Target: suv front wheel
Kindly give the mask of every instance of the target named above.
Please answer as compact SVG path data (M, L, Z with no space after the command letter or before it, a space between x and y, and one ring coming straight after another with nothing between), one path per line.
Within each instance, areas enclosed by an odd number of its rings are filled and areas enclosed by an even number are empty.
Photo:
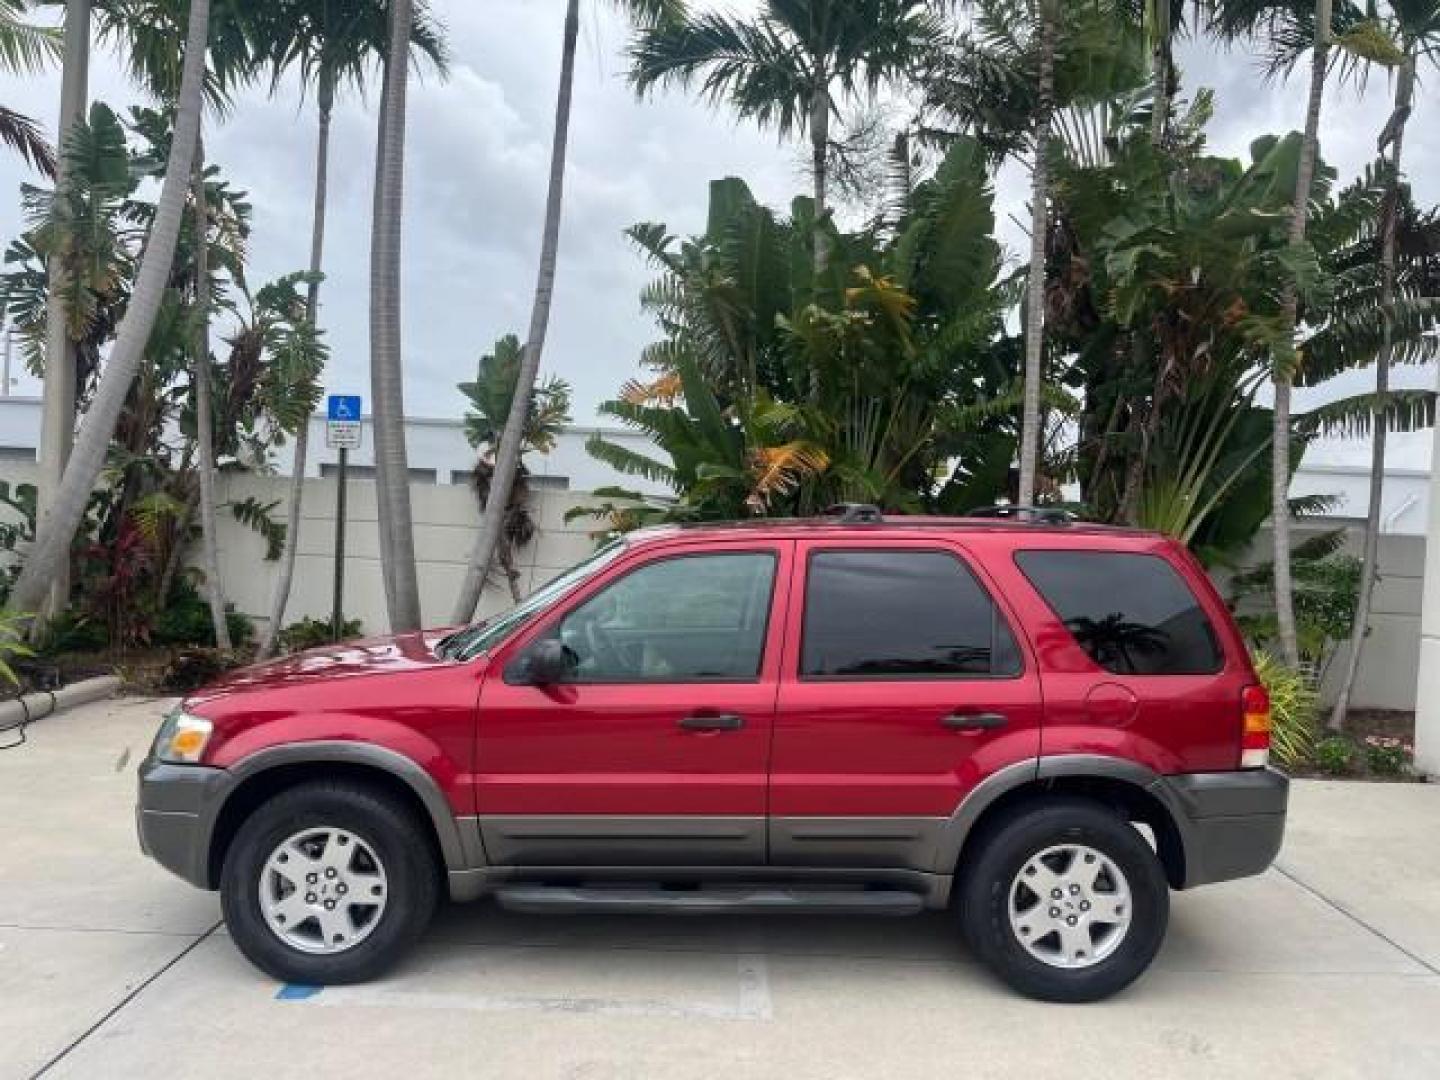
M264 803L243 823L227 853L222 873L221 896L224 916L233 940L250 960L273 977L289 982L324 985L366 981L390 967L422 934L438 902L438 876L428 836L409 808L378 790L350 783L320 782L294 786Z
M1156 854L1136 828L1099 803L1077 798L1054 798L1020 807L983 836L977 856L965 864L959 895L963 933L971 950L1006 982L1028 996L1061 1003L1101 1000L1125 987L1146 970L1163 941L1169 913L1168 883Z

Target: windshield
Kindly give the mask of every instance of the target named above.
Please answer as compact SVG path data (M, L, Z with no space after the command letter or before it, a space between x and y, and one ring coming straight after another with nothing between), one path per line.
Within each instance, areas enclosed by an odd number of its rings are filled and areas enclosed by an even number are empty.
M446 636L436 645L436 655L446 659L468 660L492 648L561 596L605 567L626 549L623 540L616 540L601 548L589 558L559 575L513 608L482 623L473 625Z

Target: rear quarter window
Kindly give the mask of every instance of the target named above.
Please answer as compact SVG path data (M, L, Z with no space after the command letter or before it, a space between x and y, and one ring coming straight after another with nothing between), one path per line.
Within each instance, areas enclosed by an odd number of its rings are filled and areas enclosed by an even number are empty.
M1223 668L1223 652L1213 626L1185 580L1170 563L1160 556L1122 552L1030 550L1016 552L1015 559L1021 570L1088 655L1107 672L1131 675L1175 675L1214 674Z

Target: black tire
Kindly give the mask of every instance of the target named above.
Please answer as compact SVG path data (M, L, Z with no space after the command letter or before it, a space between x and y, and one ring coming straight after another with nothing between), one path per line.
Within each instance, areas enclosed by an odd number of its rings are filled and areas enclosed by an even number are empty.
M1127 821L1099 803L1083 798L1055 797L1019 806L976 838L980 848L963 862L958 894L961 927L970 950L1001 979L1024 995L1046 1001L1073 1003L1097 1001L1124 989L1148 968L1163 941L1169 917L1169 888L1161 863L1143 836ZM1126 878L1131 894L1131 923L1112 954L1089 967L1071 969L1056 967L1031 955L1012 928L1009 910L1011 885L1031 858L1054 845L1083 844L1111 860Z
M428 830L409 807L382 791L355 783L324 781L303 784L285 791L259 806L241 826L227 853L221 876L222 908L228 930L243 954L262 971L282 981L315 985L335 985L367 981L380 975L407 952L427 927L439 897L439 875ZM384 868L388 891L385 907L367 936L345 951L332 954L310 954L286 942L267 924L260 908L260 877L271 854L286 839L307 828L340 827L371 846Z

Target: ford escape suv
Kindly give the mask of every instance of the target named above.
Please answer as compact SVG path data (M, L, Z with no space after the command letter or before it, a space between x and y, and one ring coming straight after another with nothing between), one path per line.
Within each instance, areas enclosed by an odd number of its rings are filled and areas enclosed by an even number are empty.
M192 696L167 717L139 771L138 827L144 851L195 886L220 891L231 936L249 959L276 978L324 985L372 978L394 962L422 932L442 894L533 912L819 912L890 915L951 908L970 950L1026 995L1065 1001L1097 1000L1126 986L1150 965L1167 927L1169 892L1264 871L1282 843L1288 780L1267 768L1270 709L1235 626L1201 568L1178 543L1152 534L1039 519L885 519L869 507L816 520L647 529L614 542L494 620L446 633L410 634L315 650L240 671Z

